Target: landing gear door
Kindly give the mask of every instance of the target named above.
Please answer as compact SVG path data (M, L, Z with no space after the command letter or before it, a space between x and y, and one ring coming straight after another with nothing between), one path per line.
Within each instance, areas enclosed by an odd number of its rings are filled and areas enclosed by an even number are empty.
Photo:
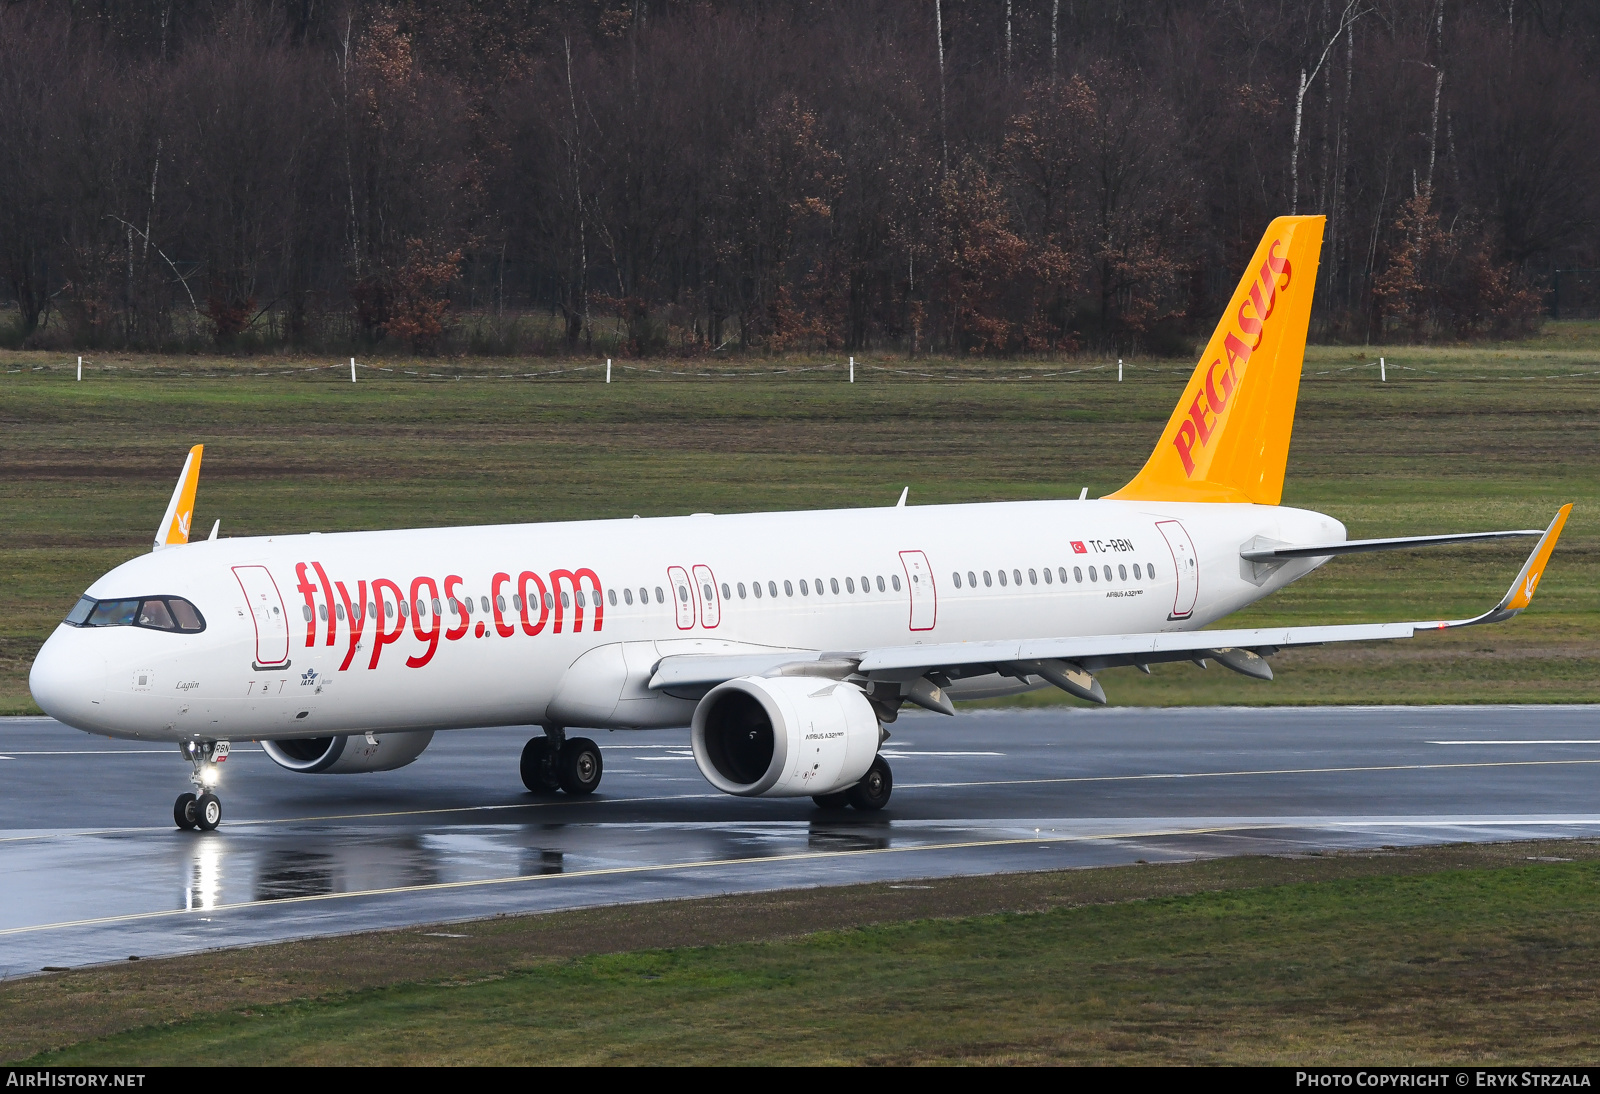
M705 629L715 629L720 621L720 598L713 572L706 565L697 565L693 567L694 586L700 606L701 624Z
M676 623L679 630L693 629L696 618L695 601L696 597L687 572L680 566L670 566L668 572L676 614Z
M1178 520L1157 521L1156 526L1163 536L1172 554L1176 577L1176 588L1174 606L1168 618L1172 620L1187 619L1192 613L1198 597L1198 568L1197 557L1192 540Z
M248 565L232 567L241 586L253 617L256 636L256 663L261 666L286 666L288 662L289 644L289 624L278 588L267 567Z
M937 599L931 568L924 553L920 551L900 551L900 556L906 575L910 601L910 613L909 630L914 631L926 631L934 629L936 621Z

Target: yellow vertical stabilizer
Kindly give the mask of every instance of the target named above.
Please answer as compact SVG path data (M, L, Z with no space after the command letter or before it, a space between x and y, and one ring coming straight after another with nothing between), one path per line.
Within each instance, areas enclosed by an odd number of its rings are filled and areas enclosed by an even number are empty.
M195 445L190 449L177 483L154 539L154 549L187 544L190 535L202 455L204 445Z
M1320 216L1277 217L1270 225L1151 456L1134 480L1108 498L1123 500L1280 503L1325 221Z

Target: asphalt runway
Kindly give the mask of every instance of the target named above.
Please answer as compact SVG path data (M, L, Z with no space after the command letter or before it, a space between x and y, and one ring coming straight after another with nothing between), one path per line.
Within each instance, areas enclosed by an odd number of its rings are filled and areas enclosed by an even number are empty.
M171 800L189 784L177 749L90 737L43 718L0 719L0 978L32 974L47 966L75 966L285 939L594 905L809 886L1237 855L1444 842L1600 835L1600 707L994 710L959 715L903 714L884 749L897 781L891 805L880 814L820 814L808 800L743 800L716 793L698 774L683 731L596 734L607 766L601 791L590 799L536 798L521 788L516 763L528 729L443 732L416 763L399 771L355 776L298 775L278 768L254 746L236 746L223 771L224 826L214 833L178 832L170 823Z

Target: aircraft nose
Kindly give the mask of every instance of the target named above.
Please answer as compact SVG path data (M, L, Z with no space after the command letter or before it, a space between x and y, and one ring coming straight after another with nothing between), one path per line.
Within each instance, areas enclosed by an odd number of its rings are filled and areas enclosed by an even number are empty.
M102 709L105 690L106 664L104 657L84 649L81 635L71 628L62 627L48 639L35 658L29 677L29 687L35 701L47 714L68 725L81 729L95 728L103 719Z

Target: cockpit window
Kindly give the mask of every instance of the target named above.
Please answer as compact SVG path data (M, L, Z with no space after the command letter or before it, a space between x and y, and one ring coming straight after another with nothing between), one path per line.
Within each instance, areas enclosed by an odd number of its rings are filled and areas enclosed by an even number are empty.
M84 627L133 626L188 633L197 633L205 629L204 619L191 603L179 597L154 597L120 600L95 600L85 595L71 610L64 621L70 625Z

